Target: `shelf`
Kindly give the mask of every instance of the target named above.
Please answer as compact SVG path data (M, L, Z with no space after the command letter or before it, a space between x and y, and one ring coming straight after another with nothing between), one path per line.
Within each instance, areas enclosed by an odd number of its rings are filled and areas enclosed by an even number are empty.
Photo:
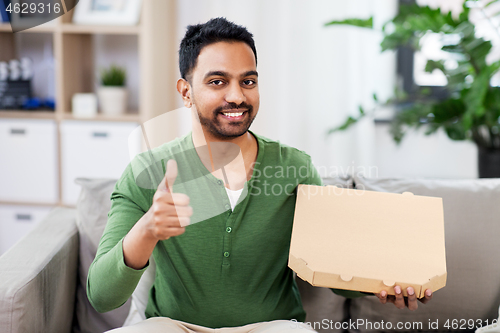
M58 31L62 31L63 33L74 34L109 34L132 35L136 35L140 34L141 26L118 26L96 25L79 25L69 24L55 25L53 24L49 25L45 24L30 28L26 30L21 31L20 33L50 33ZM0 23L0 32L12 32L11 25L8 23Z
M102 121L125 122L140 122L141 116L136 112L128 112L128 113L121 115L112 116L110 115L98 114L94 117L90 118L76 117L70 113L65 113L62 118L65 120L69 120L90 121Z
M55 112L53 111L36 111L16 110L0 110L0 118L20 118L43 119L55 119Z
M0 201L0 205L5 205L24 206L37 206L48 207L65 206L59 202L51 203L30 202L23 202L17 201L19 202Z
M9 23L0 23L0 32L12 32L12 31L11 27Z
M74 34L110 34L133 35L138 35L141 30L141 26L123 26L89 25L80 25L68 24L64 24L60 27L63 33Z
M57 25L53 24L45 24L37 26L18 32L21 33L51 33L57 30ZM0 32L12 32L11 24L7 23L1 23L0 26Z

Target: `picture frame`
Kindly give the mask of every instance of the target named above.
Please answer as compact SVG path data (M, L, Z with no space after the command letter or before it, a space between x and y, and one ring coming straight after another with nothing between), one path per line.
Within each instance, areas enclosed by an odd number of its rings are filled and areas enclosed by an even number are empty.
M76 5L73 20L73 24L82 25L111 25L132 26L138 24L141 10L142 0L79 0L78 4Z

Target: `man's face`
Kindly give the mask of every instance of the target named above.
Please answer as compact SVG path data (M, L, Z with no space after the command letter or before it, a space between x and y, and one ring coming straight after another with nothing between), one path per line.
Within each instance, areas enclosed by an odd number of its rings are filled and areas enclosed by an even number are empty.
M204 47L199 54L196 65L191 74L191 83L192 87L191 96L193 106L197 112L202 126L214 136L219 139L226 139L235 138L245 134L256 116L259 106L259 94L257 80L256 62L252 49L244 42L218 42Z

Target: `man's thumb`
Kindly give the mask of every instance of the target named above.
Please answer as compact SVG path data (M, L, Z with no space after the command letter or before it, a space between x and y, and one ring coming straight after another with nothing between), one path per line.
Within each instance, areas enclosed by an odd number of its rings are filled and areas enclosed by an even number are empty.
M159 185L158 189L166 190L172 193L172 188L178 174L177 164L176 160L172 159L170 159L167 163L165 176L161 183Z

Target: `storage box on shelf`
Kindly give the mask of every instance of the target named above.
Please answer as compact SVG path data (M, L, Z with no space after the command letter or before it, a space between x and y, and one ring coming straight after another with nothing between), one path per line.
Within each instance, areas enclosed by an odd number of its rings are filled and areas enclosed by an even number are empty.
M0 119L0 185L0 201L7 202L27 202L53 204L58 204L58 179L57 146L57 132L55 120L29 119Z
M115 178L120 176L130 160L129 149L129 136L132 131L137 128L138 124L122 122L121 123L105 122L85 122L70 120L66 120L61 123L61 145L62 167L62 199L64 204L75 205L81 188L73 182L78 177L97 178Z

